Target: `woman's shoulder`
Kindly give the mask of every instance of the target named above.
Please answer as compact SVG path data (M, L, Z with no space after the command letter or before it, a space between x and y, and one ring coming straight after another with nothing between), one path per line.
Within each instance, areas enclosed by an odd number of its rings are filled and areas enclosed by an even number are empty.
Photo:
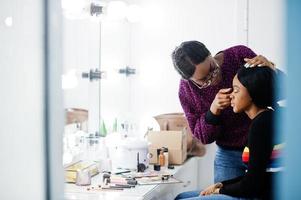
M274 115L274 111L269 109L265 111L264 111L256 116L252 121L252 127L256 129L260 129L269 128L269 129L273 127Z
M229 72L231 75L231 77L235 75L240 66L244 63L244 58L251 58L256 56L256 55L249 47L242 45L236 45L219 52L217 55L222 53L223 55L223 61L222 68L223 68L225 72Z
M251 55L252 57L256 56L256 55L253 50L248 47L244 45L234 45L236 46L232 46L228 48L218 52L216 55L221 54L219 53L223 53L225 57L230 57L228 56L237 57L245 56L250 57L247 55Z
M179 95L182 96L191 95L192 91L193 92L190 84L188 80L181 79L180 81L179 88Z
M236 46L232 46L222 51L224 52L239 53L241 53L247 51L252 51L250 48L244 45L234 45Z
M274 115L274 111L272 109L268 109L262 112L256 117L257 119L258 121L258 119L263 120L268 119L272 119Z
M187 80L181 79L179 85L179 89L182 90L187 90L185 89L191 87L189 85L189 81Z

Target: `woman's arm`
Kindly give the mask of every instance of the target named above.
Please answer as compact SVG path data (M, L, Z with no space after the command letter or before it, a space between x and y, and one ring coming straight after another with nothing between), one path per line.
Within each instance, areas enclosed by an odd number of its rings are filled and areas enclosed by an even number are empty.
M214 142L216 138L220 131L220 127L219 125L215 125L209 124L206 122L206 113L209 109L209 107L205 107L205 105L201 105L203 106L202 108L203 112L197 112L196 109L196 105L192 96L191 95L191 90L187 82L183 80L181 80L181 82L179 92L179 98L186 117L193 135L197 138L204 144L208 144Z

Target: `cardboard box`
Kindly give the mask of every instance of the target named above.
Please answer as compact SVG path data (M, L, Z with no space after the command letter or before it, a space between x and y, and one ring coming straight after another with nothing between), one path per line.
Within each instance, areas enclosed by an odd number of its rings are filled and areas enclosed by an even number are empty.
M161 148L162 147L166 147L168 148L169 156L169 163L172 164L181 164L186 160L187 156L187 134L185 130L181 131L149 131L148 134L148 140L150 143L149 148L149 152L152 156L150 159L150 164L154 164L158 163L157 149Z
M160 130L163 131L167 130L174 131L180 131L184 129L186 129L187 133L187 153L188 155L197 156L203 156L205 153L205 146L198 139L193 136L188 124L188 122L184 114L185 113L165 113L167 114L163 114L155 116L154 117L160 126Z
M171 130L180 131L187 127L189 133L190 131L189 126L184 114L185 113L166 113L168 114L163 114L155 116L154 117L157 121L160 126L160 129L161 131L166 130Z

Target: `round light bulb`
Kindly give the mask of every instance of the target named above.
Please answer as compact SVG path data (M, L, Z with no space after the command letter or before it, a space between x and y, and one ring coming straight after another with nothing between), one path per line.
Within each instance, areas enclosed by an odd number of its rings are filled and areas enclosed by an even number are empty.
M77 87L78 83L78 79L76 74L76 70L71 70L66 74L62 75L62 89L72 89L76 87Z
M13 21L12 17L6 17L4 23L5 21L5 25L9 27L11 27L13 25Z
M125 18L126 14L127 7L125 2L121 1L110 1L107 8L107 15L109 19L116 20L120 20Z
M128 6L127 10L126 17L128 21L133 23L138 22L141 20L142 14L142 10L140 6L136 5L132 5Z

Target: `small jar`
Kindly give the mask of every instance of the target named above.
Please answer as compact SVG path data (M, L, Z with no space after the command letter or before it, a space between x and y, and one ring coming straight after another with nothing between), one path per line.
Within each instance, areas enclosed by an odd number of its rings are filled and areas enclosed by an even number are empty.
M91 184L91 175L89 171L90 170L78 170L76 176L76 185L81 186L86 186Z

